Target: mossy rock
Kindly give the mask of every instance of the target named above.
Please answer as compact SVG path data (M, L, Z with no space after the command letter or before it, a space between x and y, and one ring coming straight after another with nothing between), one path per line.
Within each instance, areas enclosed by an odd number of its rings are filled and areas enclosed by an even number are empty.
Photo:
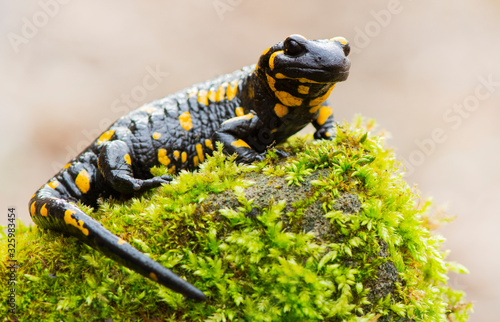
M6 301L0 304L0 315L21 321L176 321L315 321L465 321L471 308L462 298L462 292L450 289L446 284L448 271L466 271L460 265L446 262L440 247L443 238L429 231L429 202L421 202L415 190L405 184L392 151L383 147L383 136L367 135L374 122L363 124L358 117L352 126L339 126L336 141L313 141L302 138L291 139L282 147L292 155L282 160L271 150L266 160L250 165L236 165L231 158L216 152L195 172L181 172L172 183L126 202L106 201L93 215L111 231L200 288L209 298L203 303L191 301L117 264L74 238L18 224L16 235L16 313L11 315ZM5 234L0 242L0 291L3 299L10 298L7 241ZM166 168L153 169L155 175L166 174Z

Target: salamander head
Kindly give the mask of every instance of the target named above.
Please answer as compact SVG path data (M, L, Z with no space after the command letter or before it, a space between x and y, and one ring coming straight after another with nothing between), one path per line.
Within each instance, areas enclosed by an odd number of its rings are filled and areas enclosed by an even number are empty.
M350 62L347 57L350 50L348 42L342 37L320 40L309 40L300 35L291 35L281 42L264 51L257 64L257 76L267 83L268 87L283 104L289 106L312 105L323 102L328 96L335 83L346 80L349 74ZM319 97L325 97L322 101Z

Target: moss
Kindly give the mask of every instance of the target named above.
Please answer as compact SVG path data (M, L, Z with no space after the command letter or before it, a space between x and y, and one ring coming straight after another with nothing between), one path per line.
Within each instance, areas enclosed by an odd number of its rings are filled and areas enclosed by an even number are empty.
M126 202L105 201L94 214L108 229L203 290L209 296L206 303L195 303L121 266L73 238L19 224L16 234L17 254L16 314L8 317L22 321L45 320L158 321L169 320L203 321L306 321L320 320L335 321L465 321L472 306L463 302L463 294L447 287L447 273L451 270L466 272L460 265L447 262L440 248L443 238L429 230L435 223L428 202L422 203L416 192L404 182L393 152L383 146L383 135L375 136L367 135L374 122L363 123L358 117L350 127L346 124L339 127L336 141L329 142L298 138L290 140L282 147L293 155L282 161L272 150L266 160L252 165L236 165L231 158L217 152L205 162L197 172L181 172L172 183ZM6 239L4 235L0 255L0 278L2 298L8 298ZM9 315L5 302L0 304L0 316ZM166 168L153 169L155 175L166 174Z

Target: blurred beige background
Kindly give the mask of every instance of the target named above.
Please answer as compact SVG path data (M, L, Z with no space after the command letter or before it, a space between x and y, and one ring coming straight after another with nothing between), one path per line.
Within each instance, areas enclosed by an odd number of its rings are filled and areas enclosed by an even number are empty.
M159 1L119 0L99 1L67 0L8 1L2 0L0 4L0 142L0 183L1 209L6 215L8 206L16 206L18 217L29 222L27 203L33 192L82 149L111 122L135 107L188 86L254 63L263 50L294 32L310 38L327 38L340 35L350 39L352 68L349 80L337 86L330 96L338 121L351 120L357 112L374 119L393 136L388 141L408 167L408 183L418 185L423 197L433 196L436 205L448 205L447 210L458 219L440 231L448 239L444 247L452 250L449 259L462 263L472 271L470 275L451 275L451 285L466 291L475 308L471 321L495 321L500 307L500 221L498 207L500 196L500 109L500 2L493 0L448 0L306 1L217 0ZM2 214L0 224L7 224L6 216Z

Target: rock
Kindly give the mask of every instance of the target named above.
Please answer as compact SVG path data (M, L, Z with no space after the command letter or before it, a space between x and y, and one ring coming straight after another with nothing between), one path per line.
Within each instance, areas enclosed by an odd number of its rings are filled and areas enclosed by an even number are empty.
M439 248L442 239L421 223L429 211L416 208L417 194L404 182L393 153L382 145L383 137L368 136L358 123L352 128L341 126L336 141L307 142L300 138L283 146L292 156L284 160L273 153L264 161L248 166L239 166L218 152L207 160L196 173L182 172L171 184L127 202L107 201L93 215L113 232L204 291L208 298L206 303L192 302L119 265L75 239L33 228L22 227L18 230L17 311L11 318L38 320L94 319L105 320L134 320L225 321L230 320L273 321L442 321L448 318L465 322L470 305L463 302L461 292L450 289L446 283L448 269L454 265L446 262ZM8 296L6 284L8 271L1 265L2 296ZM154 169L155 175L166 174L166 169ZM8 315L7 308L1 307L2 316ZM7 261L2 245L2 262Z

